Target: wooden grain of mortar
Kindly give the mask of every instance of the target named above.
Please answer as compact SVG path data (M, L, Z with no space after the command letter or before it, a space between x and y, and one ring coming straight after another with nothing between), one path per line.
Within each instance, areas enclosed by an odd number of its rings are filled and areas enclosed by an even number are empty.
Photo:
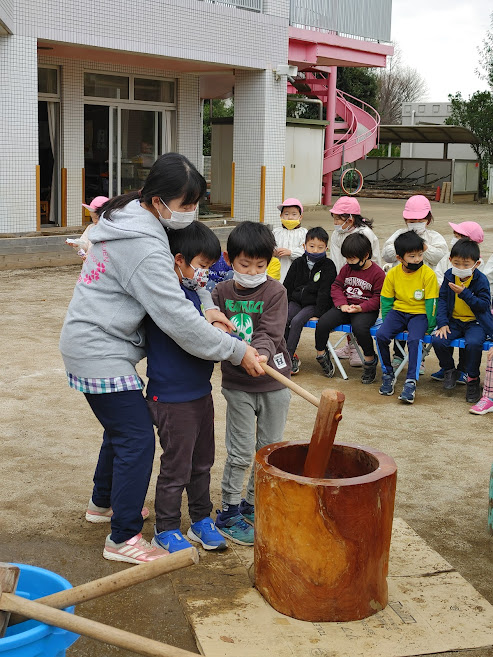
M311 442L304 441L275 443L258 451L255 461L255 579L257 589L276 610L291 617L312 622L361 620L384 608L388 601L387 575L396 483L396 464L392 458L372 448L347 444L332 445L344 398L342 393L327 390L323 393ZM318 470L317 476L306 476L308 464L312 472Z

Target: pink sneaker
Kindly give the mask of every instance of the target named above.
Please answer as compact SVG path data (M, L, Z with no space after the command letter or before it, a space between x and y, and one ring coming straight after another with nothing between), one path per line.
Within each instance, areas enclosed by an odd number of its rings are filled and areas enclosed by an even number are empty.
M349 359L350 357L350 348L349 343L346 342L346 346L336 349L335 352L339 359Z
M103 553L103 557L109 560L126 562L134 564L139 564L149 562L169 555L168 551L162 548L153 546L142 537L140 533L135 536L122 543L117 544L112 541L109 535L107 536Z
M100 507L96 507L92 502L92 500L90 500L85 516L86 521L97 524L110 522L113 514L113 511L111 507L106 509ZM149 510L145 505L142 509L142 515L144 521L149 517Z
M349 349L350 351L349 361L349 365L352 367L362 367L363 365L362 361L356 349L351 345Z
M483 396L474 406L470 408L469 412L473 414L479 415L483 415L493 411L493 402L490 398Z

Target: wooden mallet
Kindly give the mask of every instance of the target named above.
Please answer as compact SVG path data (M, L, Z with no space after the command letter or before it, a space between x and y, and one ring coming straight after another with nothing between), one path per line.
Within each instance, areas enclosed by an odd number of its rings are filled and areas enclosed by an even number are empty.
M260 363L266 373L318 408L316 419L303 471L303 476L314 478L324 478L326 473L338 425L342 417L342 412L345 396L342 392L330 389L324 390L319 401L316 397L265 363Z

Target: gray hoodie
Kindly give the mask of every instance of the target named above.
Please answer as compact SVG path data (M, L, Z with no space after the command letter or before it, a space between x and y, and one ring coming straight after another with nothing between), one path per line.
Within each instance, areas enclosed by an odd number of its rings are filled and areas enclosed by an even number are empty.
M148 313L156 324L181 347L192 355L208 360L228 360L234 365L239 365L246 351L246 344L210 325L197 311L192 302L185 297L174 269L174 259L170 251L166 232L158 220L136 200L127 204L122 210L113 211L111 221L103 217L91 229L92 246L84 263L69 306L61 334L60 348L67 372L86 378L108 378L136 374L135 366L145 355L145 343L142 320Z

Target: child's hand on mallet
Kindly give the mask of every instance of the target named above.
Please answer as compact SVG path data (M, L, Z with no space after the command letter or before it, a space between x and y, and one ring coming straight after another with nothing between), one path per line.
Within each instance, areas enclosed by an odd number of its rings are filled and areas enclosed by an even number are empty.
M435 335L441 338L447 338L447 334L451 333L451 331L448 325L444 325L444 326L436 330Z
M449 282L448 284L450 288L454 293L459 294L465 289L465 287L460 285L456 285L455 283Z

